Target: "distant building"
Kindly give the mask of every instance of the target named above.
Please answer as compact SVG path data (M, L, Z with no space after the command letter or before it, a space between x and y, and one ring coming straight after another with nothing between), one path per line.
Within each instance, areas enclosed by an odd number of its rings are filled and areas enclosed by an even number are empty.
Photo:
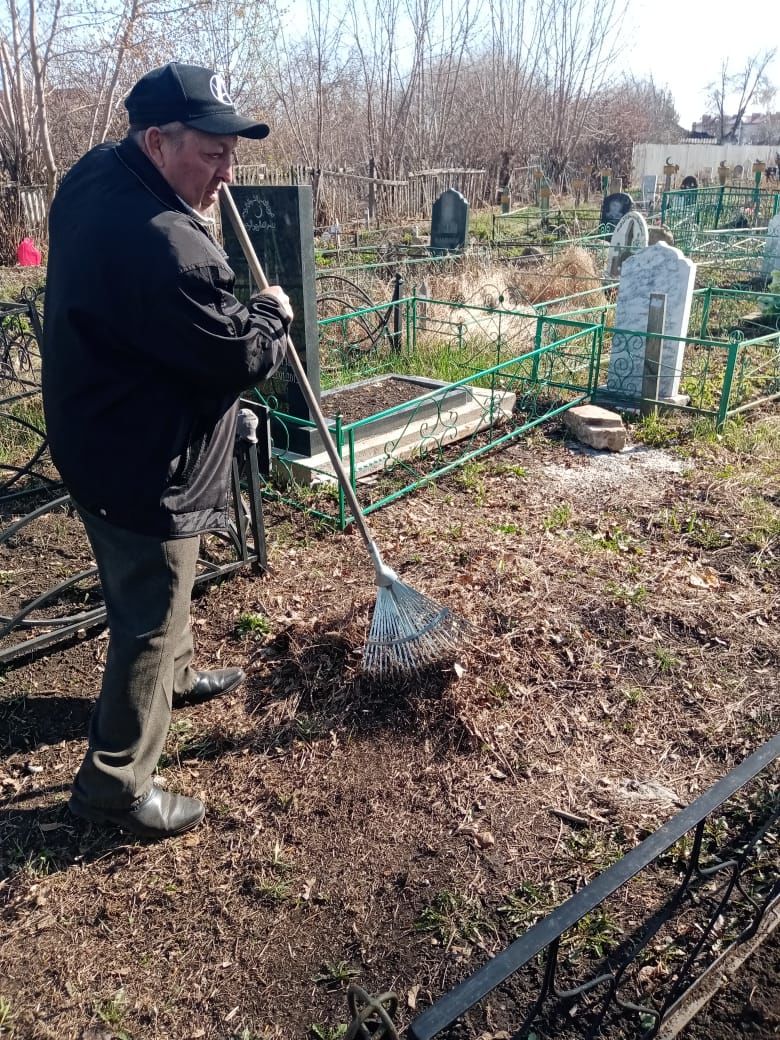
M780 113L753 113L744 118L739 128L738 135L738 142L746 144L780 144Z
M719 129L719 121L716 117L705 114L700 121L694 122L691 129L690 137L697 139L713 139L717 140Z
M745 116L737 130L734 141L737 144L780 144L780 113L763 113L755 112ZM689 139L708 140L718 140L720 132L720 119L716 116L705 114L701 120L693 123ZM727 134L737 117L731 114L723 120Z

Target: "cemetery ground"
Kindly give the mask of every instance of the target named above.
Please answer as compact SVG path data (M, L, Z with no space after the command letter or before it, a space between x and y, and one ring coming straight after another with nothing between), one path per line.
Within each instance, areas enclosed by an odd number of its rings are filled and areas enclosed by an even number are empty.
M721 434L695 420L650 419L631 427L628 451L615 456L576 448L555 423L372 515L379 545L403 579L464 616L473 626L456 658L434 675L380 687L360 676L360 656L373 601L372 574L360 540L273 505L268 507L269 572L228 579L195 595L193 618L199 667L244 664L249 680L220 701L176 708L158 780L206 800L205 825L178 840L151 845L77 822L65 810L69 782L78 764L107 649L103 632L3 669L0 694L0 1036L27 1038L320 1038L343 1036L346 985L398 993L400 1026L614 861L777 732L780 697L780 415L773 407L752 419L728 423ZM586 970L653 906L663 879L653 874L635 881L571 935L564 952L574 972ZM6 592L21 580L50 583L59 565L50 546L62 545L71 565L86 551L76 520L62 512L46 517L26 558L4 552L0 573ZM744 1036L775 1036L778 1016L768 997L751 1025L739 987L712 1018L708 1038L732 1037L739 1017ZM505 1000L496 995L457 1036L509 1036ZM647 997L675 970L674 946L643 966L634 982L637 997ZM777 798L777 772L751 787L741 810L748 816ZM716 815L709 832L723 841L733 821ZM776 870L777 850L770 842L766 871ZM679 878L674 856L665 868Z

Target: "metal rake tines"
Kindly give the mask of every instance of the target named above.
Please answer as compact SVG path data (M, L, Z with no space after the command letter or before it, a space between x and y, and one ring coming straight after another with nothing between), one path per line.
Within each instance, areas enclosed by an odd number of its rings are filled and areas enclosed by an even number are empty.
M368 673L381 677L397 674L413 674L453 652L458 637L466 625L449 608L443 607L404 583L396 580L389 585L379 587L369 635L363 654L363 668Z

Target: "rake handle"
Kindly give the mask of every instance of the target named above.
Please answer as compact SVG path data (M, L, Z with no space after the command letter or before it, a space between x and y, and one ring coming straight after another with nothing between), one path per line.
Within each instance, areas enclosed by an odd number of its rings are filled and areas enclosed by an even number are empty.
M325 448L351 510L356 524L372 557L378 577L384 566L350 480L329 430L326 421L291 338L288 332L287 337L287 357L321 437ZM230 221L257 285L262 289L268 288L269 284L227 184L223 183L220 189Z

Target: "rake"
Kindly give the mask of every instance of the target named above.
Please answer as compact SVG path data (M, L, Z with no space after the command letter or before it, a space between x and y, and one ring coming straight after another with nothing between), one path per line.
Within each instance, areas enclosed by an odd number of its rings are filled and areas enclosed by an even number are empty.
M307 403L374 567L377 596L368 637L362 660L364 671L381 679L394 676L413 675L435 664L454 651L457 641L468 626L448 608L440 605L400 580L395 571L385 564L371 532L294 345L287 335L287 358ZM223 184L221 190L227 214L247 260L254 280L260 288L267 288L268 283L228 186Z

